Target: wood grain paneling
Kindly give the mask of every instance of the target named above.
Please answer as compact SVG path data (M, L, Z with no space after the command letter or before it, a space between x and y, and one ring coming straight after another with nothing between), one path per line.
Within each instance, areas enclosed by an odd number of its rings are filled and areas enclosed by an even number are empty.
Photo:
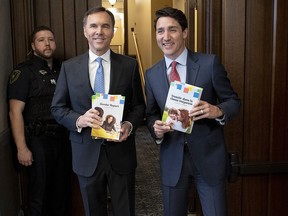
M75 44L76 38L75 18L75 9L74 4L71 4L70 0L63 0L63 17L65 17L64 21L63 19L64 41L65 52L64 54L66 59L69 58L73 57L78 54L76 54L76 42Z
M56 56L62 60L65 60L80 54L88 50L87 41L83 34L83 27L82 22L84 13L91 7L97 6L101 6L101 0L35 0L20 1L16 0L11 0L12 27L13 43L13 58L14 66L26 59L28 53L31 49L29 38L34 27L41 25L46 25L52 28L55 34L57 46ZM71 216L77 216L84 215L84 211L77 179L76 175L72 173L72 178L73 188L71 196Z
M34 1L34 17L33 17L35 22L35 26L44 25L50 26L51 25L50 20L51 22L51 12L50 1L46 0L38 0ZM62 1L58 2L61 3L61 2Z
M269 160L269 148L271 120L270 116L271 112L272 66L272 60L273 40L272 36L273 28L273 1L253 0L255 1L247 1L246 22L246 34L245 38L246 42L245 65L245 96L244 100L245 126L244 132L245 134L245 140L244 147L245 154L242 160L246 161Z
M272 112L272 126L271 128L272 138L270 150L270 159L273 161L288 161L288 147L287 143L288 137L288 117L287 113L288 107L288 39L288 28L287 30L288 22L288 1L284 0L279 0L275 2L274 9L274 31L273 64L273 93L272 99L273 103ZM288 212L288 175L279 175L271 177L271 185L269 189L271 202L269 206L269 215L283 215L283 212Z
M270 118L272 103L271 104L272 76L271 69L272 71L273 29L273 1L267 0L256 0L252 1L246 1L246 30L245 39L246 43L245 48L245 85L244 89L245 95L243 102L244 106L244 134L243 153L242 158L243 162L269 161L270 138L271 116ZM269 176L263 176L247 177L243 178L242 198L242 215L266 215L268 210L269 198L268 194L269 182Z
M65 39L63 17L63 5L61 1L61 5L59 1L60 0L51 0L50 3L51 12L50 13L51 15L49 16L53 17L51 20L50 26L53 30L55 34L56 44L57 44L56 55L57 56L61 57L61 59L63 59L65 55ZM41 25L41 23L36 24L39 25Z
M287 11L288 7L288 1L284 0L278 0L278 2L275 6L277 13L275 16L275 30L275 34L273 60L273 97L272 99L274 104L272 112L273 118L273 132L272 137L273 145L271 149L271 160L283 161L287 160L288 156L288 147L287 143L288 137L288 115L284 113L286 113L288 109L288 43L288 29L286 28L288 25L288 15Z
M20 1L12 0L11 3L12 12L11 10L12 27L12 33L13 41L12 39L13 45L13 57L14 63L15 65L20 62L26 59L28 53L31 49L29 36L31 31L31 27L32 23L30 14L34 14L32 13L33 9L33 6L30 1Z
M288 32L284 26L288 26L287 15L288 3L284 0L253 0L249 1L243 0L234 1L230 0L216 1L204 0L199 2L200 18L199 24L200 38L205 38L205 43L199 40L200 51L219 55L226 69L233 86L242 100L242 111L239 116L225 127L225 133L228 149L239 154L241 162L250 163L270 163L282 161L288 162L287 140L288 136L288 116L285 111L288 107L288 79L287 75L288 67L288 47L287 43L288 37ZM237 182L228 184L228 215L239 216L280 215L287 211L288 193L288 186L287 175L283 174L275 175L267 173L260 175L255 174L240 177Z
M87 5L86 5L84 1L80 1L77 3L77 7L75 9L75 22L76 40L76 53L79 54L84 53L88 48L87 39L84 37L83 32L83 16L86 10Z
M46 25L52 28L55 34L57 46L56 56L62 60L65 60L87 51L87 41L83 34L83 30L82 21L84 13L90 8L95 6L99 6L102 4L101 0L85 0L81 1L73 0L29 0L25 1L11 0L12 27L13 39L13 49L18 51L14 53L14 65L15 65L25 60L30 49L29 37L33 28L40 25Z
M221 58L233 86L243 103L244 93L244 78L245 34L245 0L239 0L237 1L223 1L222 12L218 7L218 13L222 15L222 27L217 31L222 31L222 44L221 48L222 52ZM243 110L236 118L225 127L225 133L228 151L233 152L237 152L241 155L243 155ZM242 207L242 179L239 179L237 182L228 184L228 215L241 215Z

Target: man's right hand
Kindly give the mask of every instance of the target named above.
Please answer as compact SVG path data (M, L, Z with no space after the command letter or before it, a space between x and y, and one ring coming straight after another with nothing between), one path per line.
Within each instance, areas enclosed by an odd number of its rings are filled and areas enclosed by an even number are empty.
M18 151L17 155L19 163L24 166L31 166L33 161L33 159L32 152L27 148L29 147L25 147L21 149L18 149Z
M171 129L171 124L169 124L160 120L156 120L153 126L155 135L156 135L156 137L160 139L164 137L164 134L168 132L173 131L172 127Z
M102 117L99 116L100 112L96 110L92 108L88 110L84 115L80 116L78 122L77 121L77 126L80 128L90 127L93 128L97 128L101 127L103 122Z

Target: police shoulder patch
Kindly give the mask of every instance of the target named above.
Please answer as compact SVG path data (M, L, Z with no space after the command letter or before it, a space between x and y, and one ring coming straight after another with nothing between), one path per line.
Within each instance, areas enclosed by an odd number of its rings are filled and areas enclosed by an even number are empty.
M18 79L21 73L21 71L19 70L14 70L11 74L10 76L9 83L12 84Z

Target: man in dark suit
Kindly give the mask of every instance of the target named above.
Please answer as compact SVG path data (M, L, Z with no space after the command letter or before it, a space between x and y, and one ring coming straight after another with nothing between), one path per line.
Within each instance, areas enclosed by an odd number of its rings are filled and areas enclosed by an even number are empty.
M84 34L88 41L89 47L89 52L71 59L64 62L62 66L51 108L52 113L56 120L70 130L70 136L72 147L73 169L78 177L80 187L86 215L100 216L107 215L107 186L109 188L114 215L124 216L135 215L135 170L137 166L135 144L135 131L140 123L143 121L145 110L145 103L143 95L137 61L132 58L112 52L110 49L110 43L114 35L114 28L115 20L113 14L109 11L102 7L89 9L85 14L83 21ZM96 75L96 70L101 63L95 62L98 57L102 57L102 65L104 72L105 93L114 94L120 94L125 96L125 101L122 125L121 126L121 136L119 141L115 141L91 138L91 128L97 128L101 126L103 120L96 109L91 108L91 97L94 93L94 79Z
M164 58L146 71L145 78L147 105L146 115L148 127L156 142L161 145L160 152L161 176L163 193L164 211L164 216L181 216L187 215L187 200L189 188L193 179L200 198L203 211L205 216L226 216L226 196L225 191L226 179L228 172L228 164L227 155L222 126L239 112L240 106L240 100L231 85L224 68L216 56L197 53L192 52L185 47L185 42L188 32L186 18L182 11L169 7L157 11L154 25L156 32L156 38L159 48L164 52ZM200 101L194 104L189 111L189 115L194 122L192 133L188 134L181 132L172 130L169 124L161 121L169 88L170 73L172 73L172 69L170 65L173 61L177 62L176 67L179 81L203 88L202 96Z

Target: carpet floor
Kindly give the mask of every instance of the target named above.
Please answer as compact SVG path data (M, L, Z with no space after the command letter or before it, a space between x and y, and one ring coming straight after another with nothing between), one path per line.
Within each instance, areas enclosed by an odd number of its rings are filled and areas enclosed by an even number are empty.
M135 191L136 195L135 200L136 216L162 216L163 214L162 196L160 178L160 171L159 154L160 146L156 145L148 130L146 126L142 126L137 129L136 135L136 145L137 159L138 165L136 171L136 178ZM187 215L190 216L196 216L195 211L195 198L191 197L189 203ZM113 216L114 215L110 212L109 216ZM192 194L196 192L193 190Z
M162 197L161 191L160 176L159 153L159 146L157 146L152 138L149 133L147 128L145 126L141 126L137 131L136 136L136 148L137 154L138 166L136 170L136 216L159 216L163 214Z

